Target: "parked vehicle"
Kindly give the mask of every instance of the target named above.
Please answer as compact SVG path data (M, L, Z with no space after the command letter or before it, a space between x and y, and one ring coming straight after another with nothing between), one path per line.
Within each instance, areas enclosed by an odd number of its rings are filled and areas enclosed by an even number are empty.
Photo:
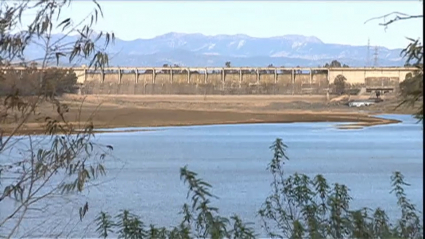
M355 100L348 102L348 106L351 107L357 107L368 106L384 101L380 98L371 98L373 99L361 100Z

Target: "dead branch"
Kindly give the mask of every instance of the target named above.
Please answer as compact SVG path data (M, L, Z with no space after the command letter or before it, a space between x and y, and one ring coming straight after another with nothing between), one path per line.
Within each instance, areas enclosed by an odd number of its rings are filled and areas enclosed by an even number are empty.
M380 19L384 19L384 23L380 23L379 25L387 27L389 25L397 21L408 20L410 19L421 18L424 16L422 15L412 15L400 12L392 12L388 14L386 14L382 16L371 18L364 22L364 24L365 24L371 21ZM386 21L386 18L393 15L397 15L394 18L388 21Z

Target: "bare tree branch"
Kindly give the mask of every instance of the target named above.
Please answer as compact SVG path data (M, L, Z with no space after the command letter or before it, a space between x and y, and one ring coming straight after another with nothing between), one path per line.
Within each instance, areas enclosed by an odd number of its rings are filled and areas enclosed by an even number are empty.
M408 20L418 18L423 18L423 15L411 15L404 13L395 11L388 14L386 14L382 16L371 18L365 21L364 24L365 24L371 21L376 20L383 19L384 21L385 22L378 24L387 28L387 26L397 21ZM396 16L392 19L387 21L386 18L394 15Z

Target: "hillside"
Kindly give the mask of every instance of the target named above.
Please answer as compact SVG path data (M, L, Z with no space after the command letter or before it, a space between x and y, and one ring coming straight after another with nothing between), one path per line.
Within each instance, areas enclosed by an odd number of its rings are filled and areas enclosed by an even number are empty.
M207 36L200 34L169 33L150 39L139 39L128 41L117 38L114 44L108 50L111 57L110 62L112 66L161 66L165 64L172 65L176 64L182 66L223 66L226 61L230 61L233 66L267 66L271 64L278 66L292 67L299 66L309 66L316 67L335 60L348 65L362 67L366 66L367 46L356 46L336 44L328 44L313 36L289 35L266 38L258 38L245 35L225 35ZM404 62L400 55L401 49L388 49L380 46L378 50L379 54L378 60L379 66L402 66ZM34 44L26 48L27 59L35 59L40 57L44 51L38 46ZM74 36L67 36L63 42L70 42ZM56 35L56 39L62 36ZM371 55L374 49L370 49ZM64 60L61 64L67 64Z

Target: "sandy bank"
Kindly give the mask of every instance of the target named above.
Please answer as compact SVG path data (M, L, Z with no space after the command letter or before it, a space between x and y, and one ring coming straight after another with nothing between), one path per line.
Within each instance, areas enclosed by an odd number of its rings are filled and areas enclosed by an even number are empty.
M74 95L62 97L61 101L69 106L69 111L66 115L66 119L77 125L82 122L92 121L97 129L136 127L177 126L224 124L261 123L325 122L354 122L363 127L384 124L396 123L400 121L377 118L370 115L378 113L395 113L393 112L369 112L365 109L356 109L345 106L327 104L325 96L191 96L175 95L169 96L165 95L157 96L129 96L107 95L82 97ZM45 131L43 126L45 117L55 115L55 110L50 106L40 106L38 115L32 117L17 134L39 134ZM6 135L11 133L16 124L12 122L0 124Z

